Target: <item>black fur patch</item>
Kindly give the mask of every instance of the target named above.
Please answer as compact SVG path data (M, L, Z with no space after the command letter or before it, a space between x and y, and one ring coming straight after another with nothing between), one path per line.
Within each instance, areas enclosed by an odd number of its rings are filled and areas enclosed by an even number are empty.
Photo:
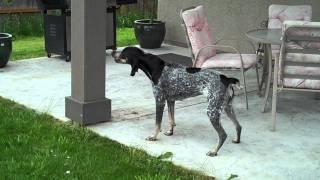
M239 83L239 80L235 78L229 78L224 75L220 74L220 81L227 87L231 84L235 84Z
M187 67L186 70L187 72L193 74L201 71L201 68L189 67Z

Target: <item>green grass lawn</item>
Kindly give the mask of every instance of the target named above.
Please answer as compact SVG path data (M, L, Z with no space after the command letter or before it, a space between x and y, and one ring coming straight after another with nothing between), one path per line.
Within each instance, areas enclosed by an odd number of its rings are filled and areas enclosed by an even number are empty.
M44 49L44 38L42 37L19 37L14 40L13 43L13 48L10 60L16 60L33 58L46 56L46 53Z
M16 60L33 58L46 56L46 53L44 47L44 38L42 37L17 37L13 42L13 51L11 56L11 60ZM133 29L131 28L120 28L118 29L117 30L117 46L119 47L137 44L137 42L135 38Z
M175 166L169 161L164 161L160 158L149 156L143 151L128 147L98 135L84 128L62 123L50 116L45 114L41 114L10 101L0 97L0 179L71 179L133 179L148 179L152 180L181 179L214 179L212 178L203 176L196 172L191 171Z
M135 38L134 32L133 28L121 28L117 29L117 46L120 47L132 45L134 45L138 43Z

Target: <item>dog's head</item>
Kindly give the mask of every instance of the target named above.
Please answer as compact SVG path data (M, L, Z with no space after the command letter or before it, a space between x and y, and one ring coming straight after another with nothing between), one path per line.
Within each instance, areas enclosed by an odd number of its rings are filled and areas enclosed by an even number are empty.
M112 54L112 55L117 63L126 64L130 64L132 68L130 75L133 76L134 76L137 71L138 71L139 67L139 58L141 58L144 54L144 53L141 49L134 47L127 47L120 52L113 51Z

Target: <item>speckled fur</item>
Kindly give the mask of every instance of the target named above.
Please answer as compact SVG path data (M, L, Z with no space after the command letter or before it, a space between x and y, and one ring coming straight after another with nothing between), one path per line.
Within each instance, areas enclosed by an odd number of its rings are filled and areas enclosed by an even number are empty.
M175 123L174 120L174 107L175 101L182 100L191 97L197 96L202 94L207 96L208 103L207 110L207 114L213 126L217 132L219 137L218 145L212 150L207 153L208 156L215 156L223 144L227 137L226 133L220 122L220 116L223 109L235 125L237 134L236 139L232 142L236 143L240 143L241 127L236 117L232 107L233 89L232 83L229 82L230 78L227 78L219 74L215 71L211 69L204 69L194 73L190 73L184 66L174 64L166 65L156 56L149 54L130 53L133 51L142 51L139 49L130 47L123 50L119 55L113 54L115 58L116 62L130 64L132 67L131 75L134 76L135 72L137 72L139 68L143 70L152 82L153 92L156 103L156 127L153 134L146 139L150 141L155 141L161 129L161 125L163 113L165 107L165 103L167 102L169 115L169 130L164 133L169 136L173 135Z

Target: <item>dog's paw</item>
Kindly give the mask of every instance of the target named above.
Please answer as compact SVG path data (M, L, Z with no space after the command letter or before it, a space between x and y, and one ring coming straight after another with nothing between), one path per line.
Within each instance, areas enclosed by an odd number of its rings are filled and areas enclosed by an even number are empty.
M168 136L172 136L173 134L173 130L169 130L165 132L164 131L164 135Z
M217 156L217 152L213 151L209 151L209 153L208 151L206 155L212 157Z
M156 141L157 139L155 137L151 136L148 137L144 140L151 141Z
M239 144L240 142L240 140L236 139L235 139L231 141L233 142L231 143Z

